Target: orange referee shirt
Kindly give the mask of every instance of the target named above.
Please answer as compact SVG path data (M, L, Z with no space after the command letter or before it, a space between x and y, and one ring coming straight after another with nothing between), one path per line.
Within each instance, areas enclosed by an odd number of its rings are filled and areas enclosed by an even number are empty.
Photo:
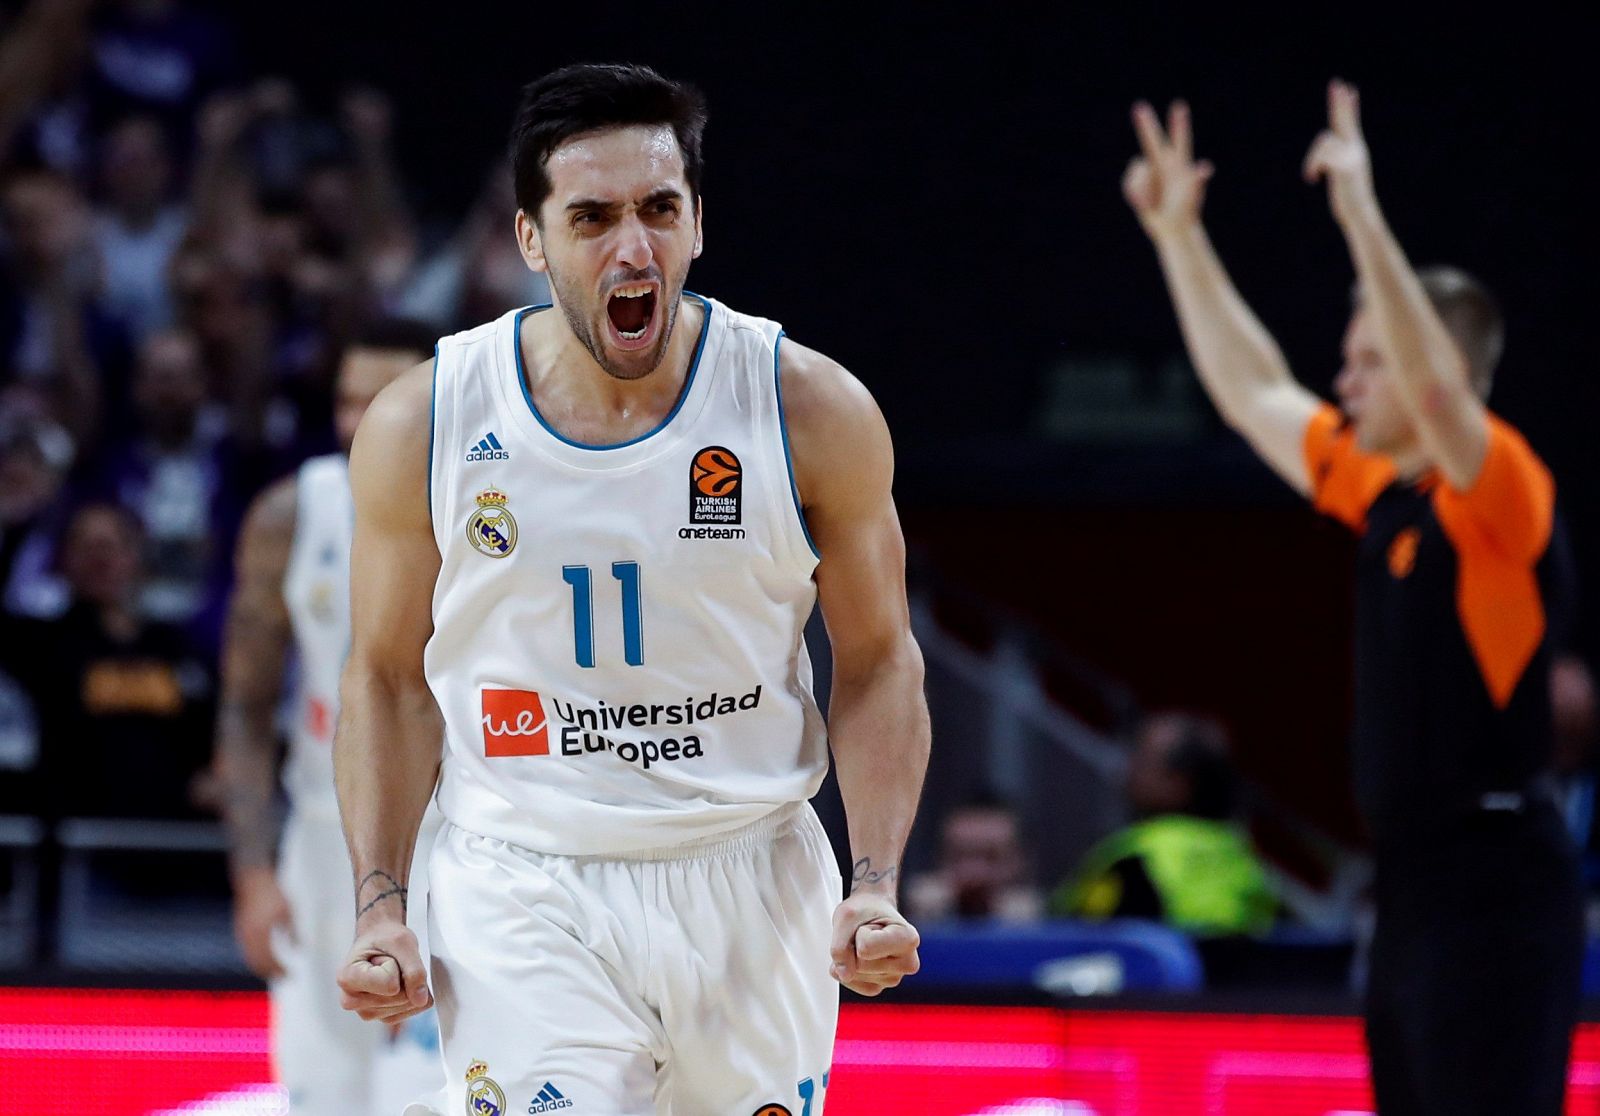
M1546 619L1568 594L1550 557L1556 491L1549 471L1513 427L1491 415L1488 451L1480 475L1468 491L1456 491L1434 472L1405 483L1388 459L1361 451L1338 409L1325 405L1308 424L1304 446L1315 506L1358 532L1354 761L1357 800L1378 838L1398 827L1482 806L1486 794L1525 794L1549 763L1551 746Z

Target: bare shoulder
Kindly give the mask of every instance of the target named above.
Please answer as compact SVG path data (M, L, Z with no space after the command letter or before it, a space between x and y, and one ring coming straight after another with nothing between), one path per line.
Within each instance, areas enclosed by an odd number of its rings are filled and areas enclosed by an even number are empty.
M286 540L292 536L297 518L298 486L296 474L291 474L270 484L254 498L247 513L245 528L247 534L255 539L280 538Z
M429 360L406 371L380 392L371 403L358 428L351 451L351 485L357 500L358 516L371 512L384 519L428 520L428 480L432 426L433 363Z
M869 391L857 378L836 361L815 350L785 338L779 350L779 371L785 414L792 438L798 436L814 427L826 429L836 423L862 423L881 422L881 414Z
M884 419L873 397L862 382L832 358L785 338L779 350L779 376L785 423L788 430L797 483L804 505L810 505L827 490L848 490L868 476L886 476L886 467L892 464L892 448Z
M236 545L235 558L236 575L242 592L253 586L264 588L281 582L290 562L297 512L298 494L297 477L292 474L271 484L256 496L249 507Z

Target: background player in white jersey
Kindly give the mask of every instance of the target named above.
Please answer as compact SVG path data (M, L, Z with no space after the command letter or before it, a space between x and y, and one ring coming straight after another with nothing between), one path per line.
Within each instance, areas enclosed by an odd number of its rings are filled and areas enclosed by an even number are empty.
M378 324L346 351L338 374L335 419L342 452L310 459L294 474L270 486L254 501L237 547L237 582L226 631L216 760L225 785L224 814L229 835L236 936L250 969L270 983L275 1061L296 1116L393 1113L420 1088L437 1087L441 1077L436 1024L429 1013L390 1030L343 1012L329 983L348 947L354 919L348 893L349 866L336 809L331 750L339 676L349 644L349 553L352 519L347 452L359 421L376 394L434 348L427 326L392 320ZM294 681L283 781L290 810L279 845L277 719L292 658Z
M917 934L896 908L900 858L924 775L929 742L921 657L910 630L888 432L868 392L835 362L782 338L778 327L682 290L701 243L701 97L639 66L581 66L553 73L526 88L513 135L517 239L531 268L549 273L555 309L521 311L441 342L435 364L411 370L375 402L354 444L354 633L334 754L362 914L341 983L346 1005L367 1018L401 1019L431 1002L427 974L403 919L407 865L435 777L445 824L429 860L430 945L450 1092L442 1112L821 1116L837 1012L837 982L872 995L917 969ZM843 903L829 847L807 802L824 775L830 741L848 817L855 878ZM802 625L820 599L834 653L828 729L813 701ZM436 696L447 726L443 763L428 720Z

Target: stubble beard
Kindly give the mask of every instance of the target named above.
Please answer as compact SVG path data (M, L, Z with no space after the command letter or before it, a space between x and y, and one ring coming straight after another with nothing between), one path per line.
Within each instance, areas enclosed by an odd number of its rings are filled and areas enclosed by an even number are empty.
M663 361L674 329L682 292L682 282L677 283L664 307L663 327L647 367L623 367L611 360L592 322L581 317L577 309L582 301L577 292L550 271L548 276L567 324L572 332L603 371L614 379L630 382L644 379L656 371ZM666 280L664 275L662 297L667 298ZM600 314L605 314L603 305Z

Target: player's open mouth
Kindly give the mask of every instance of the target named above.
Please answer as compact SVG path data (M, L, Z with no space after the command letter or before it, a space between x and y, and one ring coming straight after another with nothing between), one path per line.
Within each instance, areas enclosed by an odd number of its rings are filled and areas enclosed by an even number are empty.
M655 311L658 298L658 288L655 282L624 284L613 290L607 300L607 315L619 347L626 349L641 348L650 343L655 321Z

